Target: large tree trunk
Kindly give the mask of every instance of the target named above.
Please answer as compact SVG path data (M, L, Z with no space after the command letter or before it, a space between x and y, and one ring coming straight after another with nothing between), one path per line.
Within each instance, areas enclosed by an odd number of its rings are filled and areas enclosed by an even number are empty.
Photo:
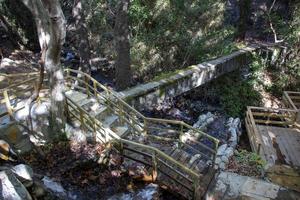
M129 0L120 0L118 6L115 27L114 26L115 38L117 55L116 68L116 86L118 90L122 90L125 89L130 86L131 82L130 56L129 30L128 14L129 6Z
M73 16L75 20L75 25L77 34L76 35L77 46L79 51L80 57L80 70L86 73L90 73L91 69L90 64L90 46L88 38L88 34L86 22L86 17L84 8L84 4L83 0L74 0L74 4L72 12Z
M50 122L49 126L50 130L53 134L57 134L62 132L64 128L64 124L65 120L64 115L64 80L62 67L60 63L60 58L61 48L64 42L65 38L66 31L65 26L65 19L58 0L21 0L28 8L32 13L35 19L41 49L45 52L44 61L44 65L49 79L51 107L50 108Z

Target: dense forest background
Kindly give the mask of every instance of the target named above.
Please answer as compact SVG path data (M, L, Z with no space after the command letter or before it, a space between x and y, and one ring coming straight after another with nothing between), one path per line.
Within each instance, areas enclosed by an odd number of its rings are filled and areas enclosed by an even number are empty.
M67 35L62 55L65 59L70 52L87 63L87 70L99 69L110 75L114 80L115 76L115 70L114 66L118 64L117 60L118 54L116 45L118 16L122 23L128 22L128 35L130 44L124 52L130 52L129 56L122 58L127 59L128 71L133 76L127 77L131 85L152 80L158 77L166 76L170 73L193 64L228 54L249 42L270 43L278 43L282 47L268 67L272 71L273 83L271 90L278 94L285 89L296 89L299 85L299 53L300 5L299 1L283 0L239 0L208 0L204 1L196 0L183 1L179 0L132 0L124 16L119 15L118 0L100 0L84 1L60 0L67 23ZM31 14L28 9L17 0L1 0L1 41L0 46L3 56L7 56L15 49L28 49L36 53L40 51L37 38L36 28ZM118 32L122 35L126 33L126 27L123 32Z

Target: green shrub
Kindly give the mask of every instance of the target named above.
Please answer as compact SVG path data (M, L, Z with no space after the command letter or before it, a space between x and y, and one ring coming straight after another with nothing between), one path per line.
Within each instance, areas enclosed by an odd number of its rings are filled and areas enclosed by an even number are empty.
M235 158L238 163L245 166L245 165L251 167L255 168L257 171L261 171L265 166L266 165L266 161L262 159L259 155L253 152L249 152L245 150L240 150L242 151L237 151L235 154Z

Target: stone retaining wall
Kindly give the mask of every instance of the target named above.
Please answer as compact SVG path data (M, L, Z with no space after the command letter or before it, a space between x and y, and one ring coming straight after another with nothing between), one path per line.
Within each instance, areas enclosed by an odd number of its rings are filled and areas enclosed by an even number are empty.
M231 72L240 68L250 63L251 61L250 56L252 52L259 48L256 46L250 46L241 49L227 56L222 57L214 60L202 63L197 65L191 66L184 70L180 71L176 74L166 78L162 78L161 80L151 82L134 87L119 93L120 96L128 102L135 107L139 109L148 106L157 104L162 102L166 99L174 97L179 95L192 89L200 86L226 73Z

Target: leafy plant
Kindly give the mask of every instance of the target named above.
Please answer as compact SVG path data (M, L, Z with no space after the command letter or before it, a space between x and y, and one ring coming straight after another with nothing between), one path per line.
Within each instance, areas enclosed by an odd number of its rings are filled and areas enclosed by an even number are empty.
M237 151L235 154L235 158L238 163L245 166L245 165L248 166L256 168L256 170L260 171L261 170L265 167L266 163L266 161L262 159L259 155L253 152L249 152L245 150L240 150L242 151Z

